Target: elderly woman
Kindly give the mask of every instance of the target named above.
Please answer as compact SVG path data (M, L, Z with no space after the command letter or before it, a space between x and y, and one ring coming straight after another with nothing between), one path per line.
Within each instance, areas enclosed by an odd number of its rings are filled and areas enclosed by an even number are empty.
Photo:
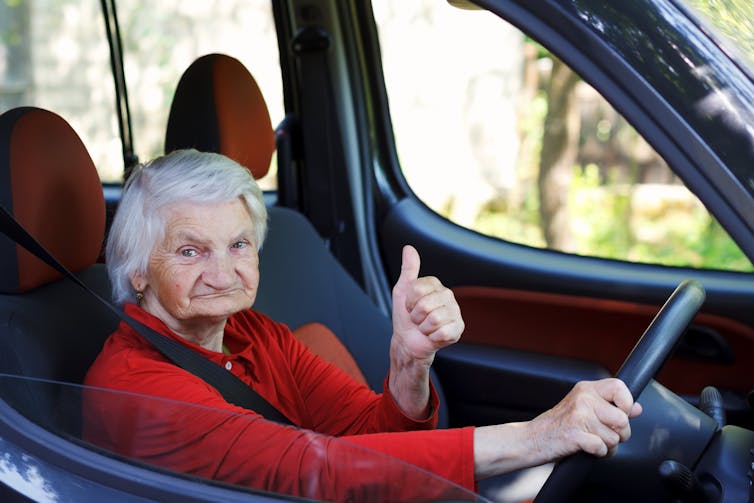
M582 450L602 457L630 436L629 419L641 412L622 382L614 379L580 383L558 405L531 421L473 428L435 430L438 401L428 376L436 350L458 341L464 326L455 297L434 277L419 277L419 255L410 245L404 248L401 274L393 290L393 326L389 371L382 394L376 394L306 349L286 326L252 310L259 281L258 256L266 231L266 210L260 189L246 169L222 155L186 150L163 156L138 169L127 183L108 238L107 261L115 298L130 316L234 373L302 429L281 425L225 401L219 392L200 378L176 366L124 322L109 339L87 375L86 385L130 392L118 398L89 392L85 401L85 437L101 446L159 465L218 480L302 496L338 500L377 494L384 499L425 499L432 484L406 480L410 471L389 459L399 458L473 491L477 480L516 469L544 463ZM156 404L132 403L143 394L168 398ZM189 411L178 406L186 402L197 405Z

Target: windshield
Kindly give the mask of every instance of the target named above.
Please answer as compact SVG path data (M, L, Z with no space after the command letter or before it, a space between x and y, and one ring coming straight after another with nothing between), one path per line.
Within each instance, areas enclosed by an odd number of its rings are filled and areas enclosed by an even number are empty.
M331 501L433 501L447 500L484 501L478 496L433 474L386 455L374 452L341 439L322 435L304 429L288 428L297 431L298 440L304 439L305 449L295 449L272 438L236 438L230 443L223 441L225 430L243 431L245 425L264 420L255 415L245 415L171 400L44 380L0 375L0 391L5 402L39 425L68 441L114 457L128 463L152 466L162 471L169 470L177 477L197 478L197 474L213 473L212 481L235 483L238 491L283 494L289 497ZM11 479L25 481L23 488L34 494L42 493L52 502L62 495L71 495L71 481L50 475L44 457L34 457L12 450L13 445L5 445L0 475L7 485ZM265 450L275 448L279 455L297 456L296 462L261 466L257 460L268 458ZM207 426L202 436L186 436L185 432L194 429L197 423Z

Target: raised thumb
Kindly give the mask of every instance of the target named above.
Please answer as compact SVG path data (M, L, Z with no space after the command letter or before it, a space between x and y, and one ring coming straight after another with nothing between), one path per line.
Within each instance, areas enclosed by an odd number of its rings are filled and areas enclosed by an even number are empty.
M417 279L419 274L420 266L420 257L416 249L410 245L404 245L402 252L402 259L401 272L397 283L409 282Z

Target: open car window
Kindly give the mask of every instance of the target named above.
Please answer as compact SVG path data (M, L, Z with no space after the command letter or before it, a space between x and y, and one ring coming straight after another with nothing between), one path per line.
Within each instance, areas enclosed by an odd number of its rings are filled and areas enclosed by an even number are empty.
M340 439L289 426L274 425L254 414L240 414L173 400L39 379L1 375L0 388L5 402L38 425L66 441L87 448L93 456L104 456L188 480L212 481L225 486L231 483L234 490L263 495L283 495L288 499L342 501L480 501L484 499L440 477L396 459ZM30 455L6 439L0 438L3 456L0 466L0 476L7 485L36 500L61 501L83 500L96 481L56 475L56 469L46 461ZM260 421L267 425L268 437L254 436Z
M104 183L122 183L124 170L122 145L118 125L112 68L101 2L94 0L62 0L54 2L25 1L0 2L0 113L18 106L36 106L54 111L67 119L82 138ZM145 162L163 153L165 130L173 94L183 71L198 57L211 53L224 53L239 59L253 74L264 95L274 125L281 121L284 114L277 39L270 2L227 1L222 4L190 4L173 0L148 4L125 0L117 2L117 14L122 42L134 152L140 161ZM265 190L276 187L275 164L273 159L271 172L260 182Z
M605 98L562 61L516 27L485 11L462 11L445 2L426 2L407 9L401 2L382 0L373 2L398 157L405 182L423 204L455 224L504 241L576 255L639 263L713 270L752 272L752 264L701 201L694 195L660 155Z
M213 53L227 54L241 61L254 77L264 96L274 128L283 118L284 114L282 83L276 34L271 3L232 0L221 3L191 4L175 0L152 3L147 9L142 1L125 0L117 2L117 13L123 42L125 73L130 99L135 152L142 163L163 154L167 121L173 95L183 72L199 57ZM269 174L258 181L264 190L276 189L276 160L273 156Z
M104 23L100 1L92 0L62 0L41 5L29 1L0 2L0 113L21 106L34 106L54 111L67 119L86 146L104 182L118 181L122 178L123 165L119 133L117 128L114 90L108 43L104 33Z

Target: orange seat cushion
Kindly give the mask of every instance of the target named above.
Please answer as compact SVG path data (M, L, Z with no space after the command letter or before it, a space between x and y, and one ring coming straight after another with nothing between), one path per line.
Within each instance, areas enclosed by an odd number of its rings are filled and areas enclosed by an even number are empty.
M334 364L351 376L358 382L367 385L367 382L364 376L353 357L348 350L331 330L321 323L307 323L293 331L294 335L313 352L325 360Z

